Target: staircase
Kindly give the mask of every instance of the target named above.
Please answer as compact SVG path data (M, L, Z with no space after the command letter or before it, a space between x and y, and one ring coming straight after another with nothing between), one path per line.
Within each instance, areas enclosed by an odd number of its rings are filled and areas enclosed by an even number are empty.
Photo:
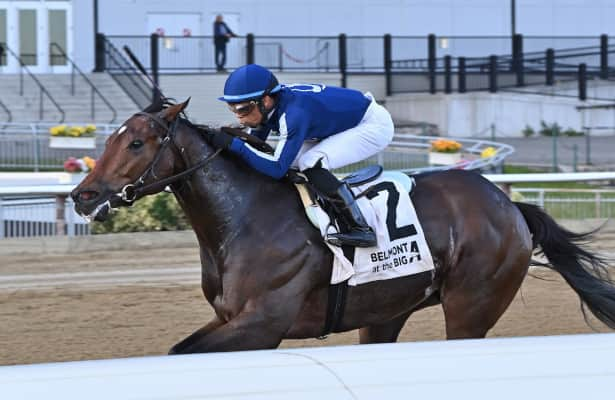
M36 76L64 112L64 122L95 123L120 123L138 110L136 106L110 76L105 73L93 73L86 75L105 98L111 103L117 114L113 122L114 115L111 110L96 93L92 96L92 90L90 86L82 77L75 75L75 87L74 96L71 92L71 74L37 74ZM62 114L47 96L43 95L42 104L42 116L40 112L41 105L40 90L30 76L23 75L24 88L23 95L20 95L20 79L19 74L0 74L1 100L11 110L13 122L31 122L35 121L52 122L61 122ZM94 111L92 116L92 98L94 99Z

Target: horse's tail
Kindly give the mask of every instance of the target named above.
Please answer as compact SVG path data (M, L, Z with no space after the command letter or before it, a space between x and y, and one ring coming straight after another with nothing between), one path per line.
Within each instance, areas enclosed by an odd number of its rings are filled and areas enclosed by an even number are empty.
M560 226L545 212L538 206L518 202L514 203L522 213L533 236L533 248L540 246L549 263L540 265L551 268L560 273L581 299L583 313L587 322L587 318L583 304L585 304L596 317L611 328L615 330L615 286L613 281L609 276L606 260L585 250L582 245L587 242L595 231L583 233L574 233Z

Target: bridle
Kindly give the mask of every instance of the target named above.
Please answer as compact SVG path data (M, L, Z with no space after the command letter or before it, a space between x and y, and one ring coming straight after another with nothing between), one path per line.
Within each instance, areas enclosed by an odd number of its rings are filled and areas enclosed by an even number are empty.
M138 112L132 116L143 116L155 123L165 131L165 135L161 142L161 145L152 161L148 167L134 183L127 184L122 188L120 192L115 194L119 199L127 205L131 205L142 193L150 191L158 192L170 184L176 182L189 176L197 170L202 168L214 159L222 150L218 149L207 157L196 164L177 174L159 180L155 172L155 168L163 153L166 147L171 143L178 148L174 140L179 119L177 117L170 125L157 115L153 115L145 112ZM146 185L145 182L150 175L155 181Z

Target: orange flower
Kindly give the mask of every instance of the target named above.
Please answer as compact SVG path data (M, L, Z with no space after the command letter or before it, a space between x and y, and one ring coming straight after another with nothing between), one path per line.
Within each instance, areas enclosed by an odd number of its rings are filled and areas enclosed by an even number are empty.
M431 142L431 146L430 151L435 152L450 153L454 153L459 152L462 147L460 143L454 140L444 139L438 139Z
M89 170L93 170L96 164L96 160L90 157L86 156L82 158L85 164L88 168Z

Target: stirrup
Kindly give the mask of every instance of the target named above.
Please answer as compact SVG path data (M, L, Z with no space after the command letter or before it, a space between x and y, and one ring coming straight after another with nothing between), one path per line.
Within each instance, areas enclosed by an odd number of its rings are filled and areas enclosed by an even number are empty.
M375 233L370 229L364 230L345 233L338 233L328 234L326 237L326 241L330 244L339 247L345 246L360 247L374 247L377 245L377 241Z

